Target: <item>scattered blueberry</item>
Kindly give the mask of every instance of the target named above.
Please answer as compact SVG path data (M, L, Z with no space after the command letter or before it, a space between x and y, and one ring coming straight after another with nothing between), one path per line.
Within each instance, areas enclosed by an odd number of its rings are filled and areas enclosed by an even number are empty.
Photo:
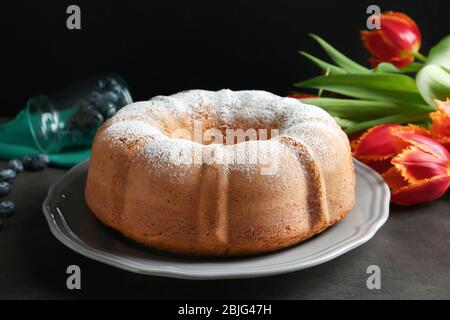
M22 161L19 159L12 159L14 160L10 160L8 166L9 164L9 168L13 170L17 173L21 173L24 169L24 167Z
M4 169L0 170L0 181L5 181L12 182L16 176L16 172L14 170L7 168L9 169Z
M49 159L47 155L43 154L40 154L32 158L30 169L32 171L41 171L48 167L49 163Z
M31 163L33 158L30 156L26 156L24 157L23 157L21 161L22 161L23 166L25 170L30 170L31 166Z
M0 218L7 218L12 216L14 212L15 208L14 204L12 201L6 200L1 202L0 203Z
M5 181L1 181L0 184L0 196L4 196L10 193L11 189L11 184L9 182Z

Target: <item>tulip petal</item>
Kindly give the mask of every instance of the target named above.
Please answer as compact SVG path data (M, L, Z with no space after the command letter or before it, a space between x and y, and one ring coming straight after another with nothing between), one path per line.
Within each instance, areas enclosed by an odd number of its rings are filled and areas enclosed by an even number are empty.
M382 59L373 58L369 58L369 62L370 62L372 68L376 68L380 63L384 62L388 62L394 65L399 68L402 68L408 66L412 64L414 60L413 56L409 57L403 58L392 58L381 60Z
M381 23L381 29L369 31L361 31L361 38L365 47L376 57L369 60L373 68L381 62L389 62L400 68L408 66L414 62L415 56L421 45L421 34L419 29L415 22L405 14L397 12L387 12L380 15Z
M442 145L450 152L450 136L445 136L438 134L433 133L433 139Z
M416 59L412 56L408 56L410 57L398 58L396 57L392 58L388 61L386 62L389 62L396 66L396 67L401 68L411 65L414 61Z
M391 20L394 19L398 21L401 21L404 25L408 25L416 32L420 32L418 27L414 21L407 15L401 12L387 11L382 14L383 18Z
M385 172L382 176L385 181L388 185L392 191L398 190L404 187L408 186L408 182L406 180L395 167L391 167L390 169Z
M384 61L378 58L369 58L368 60L373 70L374 69L381 63L384 62Z
M395 132L395 131L390 133L394 139L396 144L399 149L403 149L408 146L415 146L423 151L430 153L443 160L450 162L450 154L445 147L438 143L434 140L428 137L418 134L410 133L406 133L399 131Z
M408 124L408 125L396 127L391 129L391 133L398 132L406 133L415 134L421 135L426 137L430 137L430 135L426 129L420 126L413 124Z
M361 159L362 162L371 168L376 171L380 174L382 174L384 173L392 167L391 160L391 158L383 160L375 160Z
M428 202L432 201L439 198L446 193L450 185L450 176L441 176L419 181L419 182L407 185L398 189L393 189L391 195L391 200L395 203L402 205L410 205Z
M450 137L437 136L433 138L441 144L450 152Z
M373 31L361 31L361 38L365 47L375 56L379 58L383 61L388 61L392 58L399 57L401 53L398 48L391 45L383 34L381 30L375 30Z
M439 158L416 147L410 147L392 159L392 163L405 179L410 183L414 183L420 180L430 179L437 176L445 176L448 172L449 161Z
M397 48L402 51L401 57L411 56L411 53L417 52L421 44L421 35L418 27L412 19L403 13L395 12L387 12L381 15L381 29L383 34L390 45Z
M430 115L430 116L432 120L432 125L430 128L430 133L433 135L450 136L450 116L448 119L445 115L439 114L437 113L439 112L435 112L431 114Z
M385 124L374 127L370 129L366 132L354 143L354 147L353 156L361 160L373 160L377 161L389 159L395 155L397 151L397 148L395 143L391 137L390 132L392 128L400 127L399 125L389 124Z
M450 139L450 98L446 102L435 100L437 111L430 113L430 117L432 120L432 124L430 128L430 132L433 138L445 146L449 149Z
M301 99L314 98L318 98L318 96L309 94L299 93L293 93L289 95L288 96L288 97L296 99Z
M436 105L439 111L440 111L448 116L450 116L450 98L446 98L448 99L444 102L444 101L435 100Z

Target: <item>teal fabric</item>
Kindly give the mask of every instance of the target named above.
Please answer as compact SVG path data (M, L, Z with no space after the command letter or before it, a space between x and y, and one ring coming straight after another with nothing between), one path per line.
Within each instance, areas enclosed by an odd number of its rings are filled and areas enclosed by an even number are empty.
M0 126L0 159L12 159L42 153L37 147L35 143L28 124L26 110L22 110L15 119ZM90 148L81 149L63 150L60 152L48 155L51 164L64 167L71 167L89 158L90 156Z

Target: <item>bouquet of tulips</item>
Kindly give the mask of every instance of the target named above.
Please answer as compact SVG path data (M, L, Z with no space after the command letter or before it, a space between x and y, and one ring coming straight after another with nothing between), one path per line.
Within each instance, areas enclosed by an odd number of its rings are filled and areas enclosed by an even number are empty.
M414 21L405 14L396 12L386 12L377 17L381 24L381 28L370 31L361 31L361 37L365 46L373 56L369 60L371 68L366 67L350 59L317 35L311 35L328 55L332 62L327 62L302 51L300 53L324 71L321 75L294 85L299 88L319 89L318 95L306 95L298 92L291 95L305 103L316 105L328 111L348 134L352 140L352 150L355 157L378 171L389 185L392 193L392 201L402 205L408 205L431 201L440 197L447 192L450 185L450 37L446 37L433 47L427 56L420 53L421 39L420 30Z

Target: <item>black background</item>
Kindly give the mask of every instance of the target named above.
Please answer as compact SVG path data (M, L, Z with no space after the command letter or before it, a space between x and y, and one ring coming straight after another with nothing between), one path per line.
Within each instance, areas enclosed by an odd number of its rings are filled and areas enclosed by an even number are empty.
M158 94L170 94L181 90L193 88L214 89L226 88L237 89L265 89L281 95L287 95L295 82L314 75L319 71L311 63L297 53L299 49L323 56L316 43L306 35L310 32L317 33L357 61L366 63L368 55L359 38L359 30L365 27L367 5L375 3L384 11L395 10L406 12L418 23L423 35L422 53L426 53L433 44L450 32L449 0L381 1L277 1L118 1L16 1L2 4L0 24L2 47L0 115L12 115L24 106L27 99L35 94L52 92L70 82L99 72L114 71L122 74L129 83L136 100L146 99ZM66 28L66 7L71 4L80 5L82 14L82 31L71 31Z

